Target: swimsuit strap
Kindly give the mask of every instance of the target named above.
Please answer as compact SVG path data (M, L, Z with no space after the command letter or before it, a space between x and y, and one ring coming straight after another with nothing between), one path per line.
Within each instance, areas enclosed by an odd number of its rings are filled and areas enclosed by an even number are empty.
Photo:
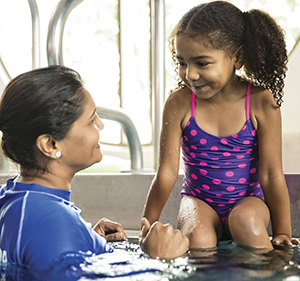
M247 89L246 102L246 117L248 121L250 118L250 98L251 88L251 84L249 81Z
M192 95L192 99L191 112L191 117L194 117L195 115L195 94L193 91Z

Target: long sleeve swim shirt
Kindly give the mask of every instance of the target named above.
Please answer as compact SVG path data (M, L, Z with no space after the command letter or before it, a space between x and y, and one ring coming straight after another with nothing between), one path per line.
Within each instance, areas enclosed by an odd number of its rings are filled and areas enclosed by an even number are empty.
M56 258L64 253L77 252L90 252L98 254L112 251L112 249L103 237L97 234L92 228L91 224L86 222L81 216L81 210L74 205L70 200L71 191L50 188L36 184L29 184L16 182L12 179L8 179L6 184L1 186L0 191L0 251L2 262L7 262L14 265L23 266L31 269L40 270L46 270L51 269L51 265Z

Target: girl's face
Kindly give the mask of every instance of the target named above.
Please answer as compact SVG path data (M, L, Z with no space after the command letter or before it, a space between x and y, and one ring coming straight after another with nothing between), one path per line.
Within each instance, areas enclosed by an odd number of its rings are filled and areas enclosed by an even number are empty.
M88 167L95 163L99 162L102 158L102 154L100 149L99 138L100 138L99 131L105 128L103 124L96 113L96 106L90 94L86 89L82 88L82 91L85 96L85 101L83 113L79 119L74 123L64 139L58 142L58 148L62 155L60 161L65 167L69 168L71 172L76 172L83 169Z
M209 44L207 40L201 37L191 38L185 35L180 35L175 37L175 50L178 63L179 76L196 95L199 99L209 99L224 90L230 80L231 81L235 74L235 69L236 57L231 58L222 50L215 49Z

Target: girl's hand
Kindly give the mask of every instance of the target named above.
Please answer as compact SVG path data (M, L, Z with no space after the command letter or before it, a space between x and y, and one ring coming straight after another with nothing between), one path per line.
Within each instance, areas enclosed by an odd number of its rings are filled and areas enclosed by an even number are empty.
M141 249L148 254L153 258L162 258L169 259L176 258L184 254L188 249L189 245L189 241L187 237L183 236L180 230L174 230L172 226L169 224L164 225L157 221L150 226L149 222L146 218L142 218L141 223L142 227L141 231L142 235L140 243Z
M300 245L300 243L298 239L294 239L289 237L288 235L283 234L281 235L275 235L272 240L272 243L274 247L279 246L287 246Z
M114 222L106 218L102 218L93 228L95 232L96 232L107 240L108 242L113 241L127 240L127 237L122 227L119 223Z

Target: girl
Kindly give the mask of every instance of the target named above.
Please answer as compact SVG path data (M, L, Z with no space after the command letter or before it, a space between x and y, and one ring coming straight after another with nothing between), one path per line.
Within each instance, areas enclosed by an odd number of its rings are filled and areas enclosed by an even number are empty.
M196 6L183 16L169 38L170 48L179 78L178 89L171 94L165 103L160 141L159 169L148 193L143 215L152 223L158 219L177 178L179 167L180 145L182 149L185 174L178 220L178 226L190 241L190 248L215 247L219 239L225 234L238 243L258 248L272 248L272 243L276 245L292 245L300 242L291 238L290 206L288 193L281 162L281 124L280 107L282 100L287 58L283 31L267 13L257 10L242 13L236 6L224 1L216 1ZM272 219L273 238L270 242L267 230L271 217ZM238 76L236 71L244 69L244 76Z
M68 253L90 252L95 254L99 254L112 251L107 241L128 239L121 225L105 219L100 220L92 229L90 224L85 222L81 216L81 211L70 202L71 182L75 173L97 162L101 161L102 157L99 141L99 131L103 129L103 124L96 113L96 106L89 92L84 88L80 77L78 73L68 68L60 66L54 66L35 70L22 74L11 81L7 86L3 94L0 104L0 128L2 132L2 148L5 155L20 166L20 175L7 181L0 189L0 250L2 259L1 264L6 263L22 266L36 270L48 270L54 267L55 260L59 260L59 256ZM154 224L151 229L148 220L142 219L143 231L141 246L150 256L165 258L175 257L184 253L188 247L188 239L182 236L181 232L173 229L170 225Z

